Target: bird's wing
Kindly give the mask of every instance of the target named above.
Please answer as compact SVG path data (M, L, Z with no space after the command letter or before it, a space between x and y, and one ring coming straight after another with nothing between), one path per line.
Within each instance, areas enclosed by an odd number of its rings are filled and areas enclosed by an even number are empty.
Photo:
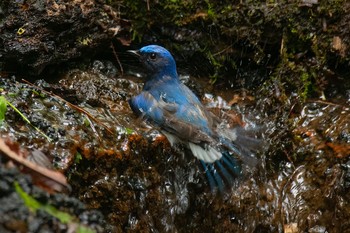
M158 102L148 91L144 91L139 94L139 95L135 96L129 100L129 104L133 111L135 113L140 117L144 117L154 122L159 125L163 125L164 119L163 111L159 106Z
M212 137L214 133L213 128L213 122L212 117L194 94L185 85L179 84L181 85L173 85L171 88L167 89L166 95L161 95L158 103L161 109L164 109L163 113L164 115L164 122L163 127L183 140L195 143L200 143L204 142L209 143L213 143L213 139Z
M148 91L142 91L139 95L132 98L129 103L133 111L139 115L154 122L163 129L183 140L195 143L200 143L202 142L211 143L212 139L210 136L211 132L208 126L208 117L206 111L203 106L199 103L178 102L165 98L158 97L158 99Z
M167 108L163 108L164 119L164 123L162 124L162 128L175 135L181 139L181 140L188 141L195 143L201 143L203 142L208 143L212 143L213 140L203 122L204 120L199 117L200 113L192 108L187 108L187 111L180 113L178 112L181 107L179 107L177 112L167 111ZM174 104L169 104L172 105Z

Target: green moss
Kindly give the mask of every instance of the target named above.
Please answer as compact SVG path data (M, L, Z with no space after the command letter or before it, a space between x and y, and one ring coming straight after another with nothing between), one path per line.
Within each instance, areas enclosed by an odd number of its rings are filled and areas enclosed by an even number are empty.
M78 152L76 152L74 162L75 164L79 164L82 160L82 155Z
M310 77L308 73L302 73L300 79L301 77L301 80L303 84L301 94L302 99L305 101L307 99L308 95L310 92L310 87L312 83L311 82Z
M213 84L215 83L220 76L219 77L219 72L223 64L221 63L222 59L220 56L214 56L209 50L207 53L207 56L210 62L214 68L215 72L213 75L210 75L211 80L209 81Z
M124 0L122 16L132 21L132 37L135 42L153 43L155 37L158 44L162 44L174 53L188 59L192 62L202 56L207 60L197 62L207 69L211 82L215 83L218 79L226 76L231 78L239 63L239 71L248 73L252 66L264 73L269 73L287 85L287 91L296 91L302 99L309 97L321 92L323 87L317 82L325 78L325 68L337 70L340 63L347 67L350 61L349 51L350 45L346 39L350 29L349 23L346 16L350 7L345 0L319 1L318 4L302 4L298 1L291 2L287 0L277 1L263 1L253 0L241 2L207 0L203 1L194 0L140 1ZM344 45L345 51L336 50L331 47L335 36L340 37Z

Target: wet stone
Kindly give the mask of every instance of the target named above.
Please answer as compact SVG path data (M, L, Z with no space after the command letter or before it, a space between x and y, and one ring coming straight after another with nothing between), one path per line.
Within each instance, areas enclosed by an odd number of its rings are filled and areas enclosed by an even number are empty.
M43 204L48 204L54 206L60 210L70 214L75 215L77 211L76 206L79 206L80 212L85 214L84 224L97 232L103 232L103 216L97 212L87 210L84 204L75 198L66 196L62 200L62 194L54 194L48 195L47 192L32 185L31 180L28 176L24 175L14 168L10 169L0 163L0 176L3 184L0 187L0 193L2 194L0 197L0 213L2 217L0 221L0 232L60 232L65 231L68 229L67 225L60 222L46 211L40 209L35 212L31 211L23 204L23 200L15 190L15 186L14 183L17 182L26 193Z
M192 78L191 84L198 92L204 103L214 111L222 109L231 113L238 119L244 116L247 124L263 124L261 133L266 143L267 150L258 155L258 165L254 168L247 168L244 177L238 179L230 191L221 196L211 194L203 171L196 160L182 147L171 148L169 143L157 127L135 118L126 101L141 90L142 84L129 77L112 77L113 70L97 62L92 70L71 70L57 83L36 82L42 87L70 101L90 114L89 116L55 96L36 94L41 91L29 85L9 79L0 79L3 95L31 120L33 124L54 140L49 142L9 108L6 114L6 125L1 127L1 137L10 137L19 142L25 148L37 147L43 151L58 169L64 170L72 187L70 195L82 201L77 202L64 195L56 195L54 201L22 180L23 189L43 202L48 202L72 211L81 221L103 226L104 230L114 232L137 231L174 232L206 232L210 230L220 232L285 232L289 230L314 231L342 232L350 226L349 185L350 175L348 163L349 108L345 104L320 101L310 101L300 105L291 112L293 96L283 104L272 97L263 95L266 91L252 93L246 90L214 89ZM13 178L7 175L0 182L5 192L0 192L0 197L6 197L11 193ZM31 228L44 230L43 222L38 220ZM46 219L45 213L40 212L41 216Z

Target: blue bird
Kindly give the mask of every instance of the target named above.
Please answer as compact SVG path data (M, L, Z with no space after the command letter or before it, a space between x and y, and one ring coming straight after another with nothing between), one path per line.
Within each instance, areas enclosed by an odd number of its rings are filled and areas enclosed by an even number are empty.
M243 128L228 128L226 123L221 120L205 108L194 93L180 81L177 73L175 60L169 52L165 48L155 45L148 45L136 51L128 51L137 56L148 72L148 76L142 91L139 95L133 97L129 100L129 104L134 113L138 116L143 118L160 127L162 132L167 138L171 145L178 143L183 143L189 148L194 156L198 158L204 169L210 186L215 193L217 189L222 192L233 184L235 178L241 174L240 163L238 160L251 163L250 154L250 148L244 145L255 144L256 140L245 135Z

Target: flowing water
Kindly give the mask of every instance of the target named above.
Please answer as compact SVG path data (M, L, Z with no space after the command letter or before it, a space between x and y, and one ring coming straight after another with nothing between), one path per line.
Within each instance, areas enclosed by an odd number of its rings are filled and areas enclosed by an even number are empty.
M39 149L51 158L56 168L65 171L72 189L71 195L77 197L90 208L102 212L105 220L105 230L112 232L291 232L350 232L350 199L348 190L350 185L350 163L348 159L350 152L350 99L324 100L309 100L296 108L293 101L293 95L285 102L278 101L277 90L266 92L267 86L256 87L253 91L234 89L228 85L216 89L203 80L183 76L183 80L194 90L209 107L237 112L235 117L246 124L260 126L260 135L265 143L263 149L257 154L258 165L246 168L244 177L238 179L232 189L221 195L212 194L197 160L193 159L188 150L182 147L172 148L159 129L136 118L128 106L127 100L142 89L142 80L130 76L116 77L113 72L101 72L96 64L104 65L98 61L92 69L86 71L72 70L53 85L39 80L36 85L57 95L87 111L89 115L76 109L56 96L44 93L37 88L8 78L0 79L2 94L25 115L34 125L42 130L52 141L47 141L11 109L7 111L5 123L0 127L1 137L19 142L26 150Z

